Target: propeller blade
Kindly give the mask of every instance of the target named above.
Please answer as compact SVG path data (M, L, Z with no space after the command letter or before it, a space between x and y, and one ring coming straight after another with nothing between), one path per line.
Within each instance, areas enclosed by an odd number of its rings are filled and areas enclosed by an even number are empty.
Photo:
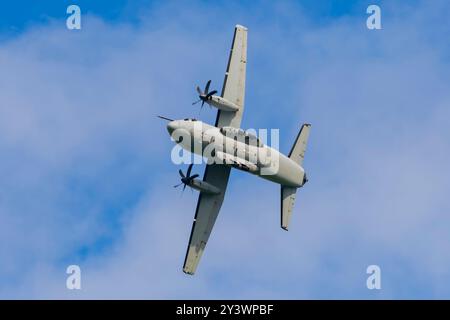
M183 187L183 193L185 191L186 185L185 183Z
M181 169L179 171L179 175L183 178L185 178L185 176Z
M201 108L203 108L205 101L206 100L202 100Z
M190 164L187 171L186 177L188 177L189 179L191 171L193 166L193 164Z
M201 99L200 99L196 101L191 104L194 105L200 102L201 101L203 100Z
M173 187L176 188L183 184L184 183L180 183L176 185Z
M203 93L199 87L198 85L196 88L196 89L199 95L202 95Z
M189 180L192 180L200 176L198 175L200 174L195 174L189 178L191 179Z
M213 90L215 91L212 91L206 95L205 99L208 99L212 96L217 93L217 90Z
M205 88L204 94L206 94L207 96L211 82L211 80L208 80L208 81Z
M164 120L171 121L175 121L172 119L161 116L158 115L157 117L162 119Z

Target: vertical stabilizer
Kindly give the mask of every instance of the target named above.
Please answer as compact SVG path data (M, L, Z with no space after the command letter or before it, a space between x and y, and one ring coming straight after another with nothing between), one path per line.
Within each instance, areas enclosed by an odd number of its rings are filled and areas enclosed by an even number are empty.
M308 139L311 125L309 124L303 124L301 128L294 144L289 154L289 158L290 158L301 166L302 166L305 154Z

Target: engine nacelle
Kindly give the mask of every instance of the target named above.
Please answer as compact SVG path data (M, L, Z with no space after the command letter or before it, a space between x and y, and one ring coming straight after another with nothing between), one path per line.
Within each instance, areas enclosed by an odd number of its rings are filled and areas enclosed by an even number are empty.
M217 195L221 193L220 189L202 180L196 179L195 179L188 185L191 187L196 190L201 192L202 193L212 194Z
M219 96L213 95L206 102L211 105L221 110L235 112L239 110L239 106Z

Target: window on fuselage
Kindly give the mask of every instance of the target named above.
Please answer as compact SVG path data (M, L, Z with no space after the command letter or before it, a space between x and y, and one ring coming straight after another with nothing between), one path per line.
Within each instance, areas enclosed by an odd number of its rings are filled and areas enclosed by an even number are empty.
M259 139L253 136L245 136L245 143L246 145L250 145L258 147L262 147L263 145Z

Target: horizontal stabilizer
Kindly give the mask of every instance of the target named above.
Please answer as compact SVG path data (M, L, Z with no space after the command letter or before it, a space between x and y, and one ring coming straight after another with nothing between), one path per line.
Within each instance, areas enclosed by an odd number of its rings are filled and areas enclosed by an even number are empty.
M281 226L283 229L287 231L291 217L295 201L297 188L281 186Z

